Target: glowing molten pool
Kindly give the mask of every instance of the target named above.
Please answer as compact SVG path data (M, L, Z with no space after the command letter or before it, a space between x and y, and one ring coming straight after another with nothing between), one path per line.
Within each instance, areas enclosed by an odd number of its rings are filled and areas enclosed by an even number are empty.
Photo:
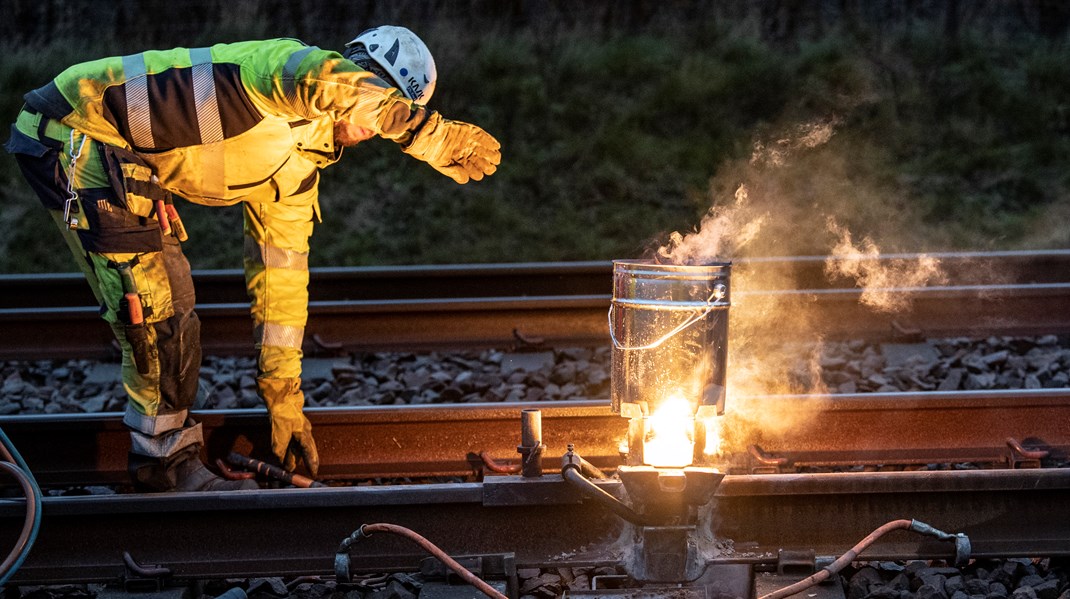
M680 394L673 394L664 401L660 402L653 413L646 418L646 428L643 452L644 462L649 465L659 467L683 467L692 464L694 455L694 406Z

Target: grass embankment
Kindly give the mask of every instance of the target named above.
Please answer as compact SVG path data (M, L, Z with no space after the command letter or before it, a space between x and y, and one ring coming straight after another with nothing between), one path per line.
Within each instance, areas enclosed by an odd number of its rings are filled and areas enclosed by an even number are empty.
M554 36L489 28L459 36L445 23L420 31L437 55L441 79L433 105L449 117L478 123L502 140L504 158L499 173L482 182L459 186L399 152L393 144L377 140L348 151L340 164L325 171L320 191L324 220L313 237L312 265L338 265L577 260L635 256L666 240L668 232L693 228L712 205L729 205L739 184L746 185L752 205L747 215L769 214L750 254L824 253L831 244L825 222L830 215L860 238L869 234L885 251L1070 247L1070 168L1070 46L1026 35L994 37L964 31L952 39L925 22L882 33L832 30L812 40L783 45L762 41L747 24L688 23L689 35L558 32ZM74 268L51 224L20 179L11 156L0 156L0 272L69 271ZM78 60L131 51L121 40L99 41L93 48L61 39L40 45L0 50L0 114L13 119L24 93ZM191 239L185 247L195 269L240 267L241 210L182 206ZM808 125L830 126L829 141L807 148ZM288 34L256 30L249 37Z

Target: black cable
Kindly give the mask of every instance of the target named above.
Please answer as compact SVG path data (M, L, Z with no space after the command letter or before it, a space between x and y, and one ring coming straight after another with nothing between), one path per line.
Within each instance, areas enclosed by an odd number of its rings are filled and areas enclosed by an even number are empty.
M561 472L564 479L586 496L595 500L623 519L640 526L654 526L661 523L637 512L627 505L589 480L581 472L578 464L568 464L562 468Z

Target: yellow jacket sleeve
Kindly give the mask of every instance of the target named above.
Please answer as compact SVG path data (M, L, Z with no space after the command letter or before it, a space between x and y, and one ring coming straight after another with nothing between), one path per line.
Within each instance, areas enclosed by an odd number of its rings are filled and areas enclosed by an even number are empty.
M405 144L411 141L413 132L428 118L430 111L406 98L401 92L373 74L362 69L336 52L302 45L298 42L282 43L276 41L259 52L248 55L242 62L242 80L251 99L263 113L312 120L326 115L333 121L343 121L372 130L379 136Z

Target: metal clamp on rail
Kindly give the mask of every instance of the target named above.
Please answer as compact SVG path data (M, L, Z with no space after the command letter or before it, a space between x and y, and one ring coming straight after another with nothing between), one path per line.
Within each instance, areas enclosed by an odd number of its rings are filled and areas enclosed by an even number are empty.
M341 583L349 583L352 579L350 569L351 557L349 553L350 548L357 542L362 539L370 536L370 534L365 532L366 525L362 525L348 537L342 541L336 553L334 565L334 569L337 581Z
M1050 453L1047 449L1039 448L1028 449L1014 437L1008 437L1006 440L1007 449L1005 458L1008 466L1013 469L1024 468L1041 468L1041 460L1049 457Z
M751 474L778 474L783 472L788 463L788 459L784 457L780 457L768 454L757 445L752 444L748 446L747 450L749 454L757 464L750 467Z
M129 593L151 591L156 593L163 589L165 580L172 576L172 572L170 568L158 565L145 565L140 563L127 551L123 551L124 574L123 581L124 590Z
M926 523L911 519L910 530L916 532L934 537L942 541L953 541L955 545L955 557L954 562L955 566L960 567L965 566L969 561L972 550L972 545L967 535L963 533L948 533L937 529Z
M567 451L562 457L562 465L561 472L563 479L585 496L597 502L608 509L620 518L639 526L654 526L660 524L660 522L637 512L627 505L589 480L585 474L594 471L604 478L604 475L575 452L573 444L568 444Z

